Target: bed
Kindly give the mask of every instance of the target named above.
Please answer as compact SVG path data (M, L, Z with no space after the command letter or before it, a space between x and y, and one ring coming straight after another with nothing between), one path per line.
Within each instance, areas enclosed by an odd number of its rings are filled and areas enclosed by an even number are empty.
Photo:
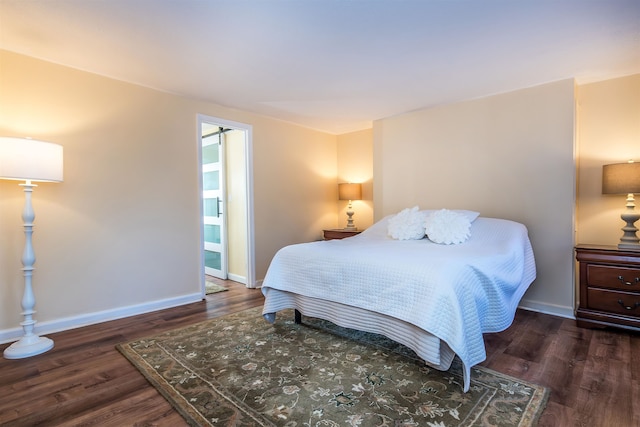
M269 322L276 322L276 312L286 309L294 309L304 315L328 320L340 326L381 334L410 348L429 365L440 370L448 370L456 354L462 363L465 392L469 390L471 367L486 359L483 333L499 332L510 326L521 298L536 276L535 260L526 228L523 224L503 219L476 217L470 218L468 238L460 244L438 244L427 238L398 240L389 236L389 223L395 215L390 215L358 235L346 239L311 242L283 247L273 258L262 285L265 301L262 313Z

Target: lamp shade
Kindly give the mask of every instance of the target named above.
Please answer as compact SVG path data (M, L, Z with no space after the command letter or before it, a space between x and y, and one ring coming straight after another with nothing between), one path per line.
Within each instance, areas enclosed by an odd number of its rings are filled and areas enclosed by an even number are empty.
M604 165L603 167L602 186L602 194L626 194L635 193L640 194L640 163L629 162L627 163L623 163Z
M360 200L362 196L361 195L361 184L355 183L340 183L339 186L339 200Z
M7 137L0 137L0 179L21 180L59 182L63 182L63 147L57 144L37 140Z

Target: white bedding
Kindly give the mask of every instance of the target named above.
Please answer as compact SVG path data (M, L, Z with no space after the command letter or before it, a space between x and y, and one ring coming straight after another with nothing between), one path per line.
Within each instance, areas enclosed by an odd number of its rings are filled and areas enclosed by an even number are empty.
M503 331L511 324L518 304L523 294L536 277L535 261L525 225L506 220L479 217L472 223L470 239L459 245L440 245L427 240L394 240L387 236L387 217L358 235L347 239L323 241L293 245L281 249L272 261L262 286L266 300L263 314L273 313L273 305L269 303L271 289L279 290L375 312L406 322L428 332L446 343L461 360L464 368L464 391L469 389L471 367L484 360L486 355L482 333ZM437 366L440 370L449 367Z

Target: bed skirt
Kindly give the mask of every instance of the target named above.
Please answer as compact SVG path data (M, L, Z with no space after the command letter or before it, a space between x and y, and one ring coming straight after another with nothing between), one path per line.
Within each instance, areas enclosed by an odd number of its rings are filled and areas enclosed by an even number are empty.
M306 316L327 320L339 326L382 335L399 343L411 349L430 366L441 371L449 370L455 354L447 344L428 332L414 325L386 315L326 300L318 299L272 288L263 288L265 299L262 313L266 320L273 323L277 312L286 309L296 309Z

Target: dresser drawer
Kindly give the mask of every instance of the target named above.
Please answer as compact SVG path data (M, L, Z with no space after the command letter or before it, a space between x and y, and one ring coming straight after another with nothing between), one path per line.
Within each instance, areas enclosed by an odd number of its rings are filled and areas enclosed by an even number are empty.
M595 286L630 291L640 291L640 269L636 268L631 268L592 264L587 265L587 282L588 286Z
M599 310L629 316L640 317L640 294L624 292L618 292L610 290L589 288L587 292L588 306L589 309Z

